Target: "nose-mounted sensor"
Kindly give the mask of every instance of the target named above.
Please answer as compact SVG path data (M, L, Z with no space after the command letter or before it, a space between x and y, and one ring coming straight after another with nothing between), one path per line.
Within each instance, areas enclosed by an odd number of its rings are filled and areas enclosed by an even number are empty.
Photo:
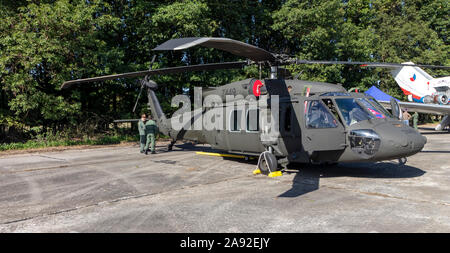
M379 149L380 145L380 138L378 134L374 131L369 129L363 129L361 130L355 130L351 131L349 135L350 145L351 149L356 153L361 156L365 158L372 158Z

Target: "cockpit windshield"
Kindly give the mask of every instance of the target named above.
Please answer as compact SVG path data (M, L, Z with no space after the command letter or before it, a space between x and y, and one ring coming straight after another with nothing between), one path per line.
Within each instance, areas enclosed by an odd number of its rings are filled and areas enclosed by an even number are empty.
M352 125L358 122L370 119L376 117L372 114L370 114L359 105L354 98L338 98L336 99L335 100L337 105L347 125Z
M386 116L392 118L393 118L392 114L385 109L379 102L374 99L374 98L371 97L367 99L376 107Z

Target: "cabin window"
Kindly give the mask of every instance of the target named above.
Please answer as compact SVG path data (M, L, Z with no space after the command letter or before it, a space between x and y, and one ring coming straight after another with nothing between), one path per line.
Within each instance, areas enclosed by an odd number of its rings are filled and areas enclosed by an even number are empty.
M336 128L337 124L336 120L331 113L327 110L325 105L316 99L315 101L308 101L306 107L307 105L306 116L306 127L309 128L316 128L314 129L323 128Z
M247 113L247 131L259 131L259 110L257 109L249 109Z
M230 119L230 131L240 131L241 129L242 111L243 110L234 110L231 112Z

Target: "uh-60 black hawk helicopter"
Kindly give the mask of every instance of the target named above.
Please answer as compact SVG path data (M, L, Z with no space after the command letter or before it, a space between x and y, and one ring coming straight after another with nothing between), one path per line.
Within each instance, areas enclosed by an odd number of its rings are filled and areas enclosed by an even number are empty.
M424 147L426 140L417 130L405 125L396 116L401 111L396 101L391 101L392 115L372 97L359 93L349 93L341 85L292 79L285 79L287 71L279 66L290 64L352 64L378 67L417 66L433 68L450 68L445 66L386 63L298 60L285 55L275 54L249 44L226 38L193 37L189 38L172 39L158 46L153 50L180 50L199 45L223 50L248 59L244 61L217 63L165 68L67 81L61 86L64 88L83 83L144 76L142 83L147 89L150 109L160 131L172 139L169 150L176 141L181 139L210 144L212 148L223 151L248 156L259 156L258 167L259 171L265 174L273 173L290 163L315 163L372 162L397 159L406 163L406 157L416 154ZM188 119L181 128L172 125L181 118L167 118L162 110L154 91L158 86L149 76L195 71L241 68L250 64L258 64L261 72L261 67L270 67L270 79L248 79L231 83L218 87L211 87L194 96L200 97L201 108L192 110L188 105ZM194 127L205 115L211 117L211 111L215 117L214 123L217 128ZM271 116L269 121L267 115Z

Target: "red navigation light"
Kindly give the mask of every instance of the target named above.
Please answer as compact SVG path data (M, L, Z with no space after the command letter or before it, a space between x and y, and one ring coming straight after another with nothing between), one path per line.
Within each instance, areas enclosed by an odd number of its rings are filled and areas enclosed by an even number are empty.
M253 85L253 94L258 97L259 96L261 95L261 87L264 85L260 80L256 80Z

